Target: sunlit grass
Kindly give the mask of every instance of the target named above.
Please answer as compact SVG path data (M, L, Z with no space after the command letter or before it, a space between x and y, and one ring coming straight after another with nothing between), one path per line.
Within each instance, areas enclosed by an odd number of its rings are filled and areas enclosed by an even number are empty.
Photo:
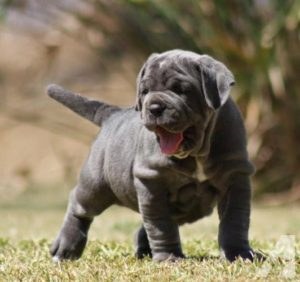
M244 281L257 279L265 282L265 278L259 276L259 271L263 265L261 262L250 263L239 260L231 264L217 256L217 247L214 241L208 240L200 242L196 240L188 241L184 244L187 254L192 257L177 263L155 263L148 259L141 261L136 260L133 255L133 248L131 244L127 242L119 243L115 241L103 243L99 240L89 242L86 251L80 260L72 262L54 263L51 260L48 252L49 240L25 241L21 241L14 243L4 240L0 240L0 281L53 281L233 281ZM281 274L284 263L280 260L276 260L268 276L269 281L277 281ZM298 269L293 281L300 278ZM299 256L297 261L299 266L300 261ZM264 246L262 242L259 247Z
M81 259L73 262L53 263L49 254L49 246L60 227L64 213L63 203L68 201L64 197L59 199L60 204L47 204L43 209L43 200L35 204L27 197L19 199L14 203L0 207L0 281L143 281L242 281L257 280L266 281L267 278L259 277L259 271L263 266L261 262L250 263L240 261L230 264L220 258L216 240L217 236L218 220L215 213L211 216L191 225L181 227L181 234L184 251L188 259L175 263L153 263L149 258L142 261L136 260L134 256L133 235L141 221L139 215L125 208L113 207L95 219L89 234L90 239ZM290 281L296 281L300 279L299 266L300 262L299 249L300 221L299 223L300 206L272 208L255 207L253 210L250 236L253 247L266 253L270 254L281 235L288 234L296 235L296 276ZM272 267L267 279L273 281L278 281L285 263L282 259L276 259L270 263ZM27 203L20 204L25 199Z

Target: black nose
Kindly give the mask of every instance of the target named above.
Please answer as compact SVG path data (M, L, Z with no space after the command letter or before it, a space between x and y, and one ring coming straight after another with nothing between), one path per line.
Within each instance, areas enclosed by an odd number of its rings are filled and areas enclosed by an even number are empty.
M149 110L153 116L154 115L156 117L157 117L161 116L166 107L167 106L161 105L163 104L154 103L149 106Z

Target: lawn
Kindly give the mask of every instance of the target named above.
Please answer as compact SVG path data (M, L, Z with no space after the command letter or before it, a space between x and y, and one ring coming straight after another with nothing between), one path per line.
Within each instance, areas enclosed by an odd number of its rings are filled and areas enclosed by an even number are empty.
M26 195L8 204L2 204L0 211L0 281L159 281L250 281L254 280L263 281L280 281L286 279L282 275L284 268L295 267L295 276L293 268L288 271L286 275L292 275L290 281L300 281L300 257L299 250L300 222L299 218L300 206L269 208L254 206L252 220L250 236L253 247L260 250L269 256L273 254L275 246L281 235L296 235L295 249L296 253L289 262L289 258L274 258L267 263L256 262L252 263L244 262L239 260L231 264L220 258L216 241L218 221L216 214L194 224L183 226L181 232L183 247L188 259L174 263L154 263L149 259L139 261L134 258L134 252L132 240L134 233L140 222L140 216L126 209L118 207L111 208L95 220L90 231L90 239L86 249L81 259L73 262L53 263L49 255L49 244L56 234L62 221L67 197L63 193L58 203L51 202L51 197L46 197L48 202L42 201L38 196Z

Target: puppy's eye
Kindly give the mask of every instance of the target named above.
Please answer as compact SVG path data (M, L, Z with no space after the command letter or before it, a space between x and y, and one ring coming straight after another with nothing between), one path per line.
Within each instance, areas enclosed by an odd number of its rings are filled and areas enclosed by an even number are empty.
M146 88L144 89L143 89L141 93L143 94L141 95L145 95L150 91L148 90L150 89Z
M192 92L193 90L193 86L189 84L183 84L181 88L182 88L182 92L186 94L188 94Z
M192 88L190 84L184 83L176 83L170 87L170 90L178 94L182 93L187 94L192 91Z
M181 93L182 92L182 88L180 84L178 83L174 83L176 84L173 84L170 88L171 91L177 93Z

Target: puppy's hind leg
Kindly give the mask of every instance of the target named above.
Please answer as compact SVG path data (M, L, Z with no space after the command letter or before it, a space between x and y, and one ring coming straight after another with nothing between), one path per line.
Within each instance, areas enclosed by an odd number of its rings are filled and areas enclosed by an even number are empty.
M135 254L136 258L141 259L147 256L152 257L151 249L149 243L149 242L146 231L143 225L141 225L141 226L137 231L135 235L135 242L136 252Z
M54 261L59 261L67 259L78 259L82 254L86 244L88 231L94 216L98 215L115 202L115 197L109 187L105 185L100 186L92 186L88 183L90 186L83 185L83 183L79 183L78 185L71 193L68 207L62 227L50 250L52 256Z

